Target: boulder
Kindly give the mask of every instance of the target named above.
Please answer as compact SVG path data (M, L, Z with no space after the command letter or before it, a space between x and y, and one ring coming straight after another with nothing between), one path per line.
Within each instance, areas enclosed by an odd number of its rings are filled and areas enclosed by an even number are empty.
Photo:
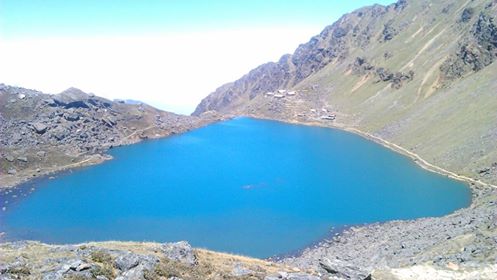
M11 168L6 172L10 175L15 175L17 172L15 169Z
M110 117L106 117L108 118L103 118L102 121L106 126L111 127L112 127L118 123L112 118Z
M162 252L166 258L186 264L191 265L197 265L197 259L195 254L191 246L188 242L184 241L173 243L168 243L162 244L161 249L162 247Z
M47 130L47 126L45 124L41 123L33 123L32 126L35 132L39 134L44 134Z
M253 273L253 271L243 266L242 264L238 263L234 266L234 267L231 273L233 276L238 277L239 277L251 274Z
M474 14L474 8L470 7L468 7L464 9L461 15L460 21L465 23L469 21L470 21Z
M144 279L144 275L146 271L153 271L155 267L155 265L159 262L158 258L149 256L139 256L139 264L136 266L128 270L124 271L121 275L116 278L116 280L142 280ZM135 264L132 262L126 262L126 264Z
M59 141L62 140L67 137L69 133L67 129L61 126L58 127L54 129L50 131L52 131L52 137Z
M47 105L51 107L53 107L57 106L57 103L53 100L55 99L50 98L46 98L48 99L43 100L43 102L46 106Z
M131 269L139 265L140 263L140 259L137 255L129 253L129 254L122 255L118 256L114 262L114 266L118 269L122 271L126 271Z
M46 152L44 151L39 151L35 154L39 157L42 158L46 156Z
M26 156L20 156L16 158L18 159L17 160L21 162L28 162L28 160Z
M324 258L319 261L319 265L328 273L340 278L351 279L364 279L370 274L360 270L359 268L352 266L348 263L337 259L331 260L327 258Z
M9 162L13 162L14 161L14 157L9 155L8 155L4 157L6 161L7 160Z
M81 118L80 117L77 113L66 113L68 114L64 114L64 118L69 121L77 121Z

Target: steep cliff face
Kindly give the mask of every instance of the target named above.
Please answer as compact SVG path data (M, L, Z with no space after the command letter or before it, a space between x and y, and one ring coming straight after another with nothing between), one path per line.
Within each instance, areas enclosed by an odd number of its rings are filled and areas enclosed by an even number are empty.
M237 81L222 86L203 100L193 114L198 115L210 111L233 114L248 115L299 122L319 122L324 125L340 125L356 128L400 145L433 163L457 173L497 183L497 97L496 65L497 51L497 0L415 1L398 1L390 6L376 5L360 9L346 15L301 46L291 55L285 55L278 62L262 65Z

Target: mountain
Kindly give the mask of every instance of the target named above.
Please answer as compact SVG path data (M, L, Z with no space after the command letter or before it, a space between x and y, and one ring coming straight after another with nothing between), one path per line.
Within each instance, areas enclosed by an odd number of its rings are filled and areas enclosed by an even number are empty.
M68 89L58 94L47 94L33 90L0 84L0 155L1 159L0 172L0 187L12 185L24 180L68 168L100 162L107 158L106 151L114 147L134 143L144 139L161 137L195 128L218 119L215 115L205 118L178 115L173 113L162 111L142 103L115 102L87 93L75 88Z
M299 46L293 54L282 56L278 62L270 62L256 68L238 80L224 85L201 101L193 115L198 115L210 111L236 115L248 115L287 121L353 128L400 146L406 150L419 155L428 162L458 174L492 183L497 183L497 84L496 76L497 70L497 0L456 0L452 1L402 0L387 6L375 5L359 9L342 17L308 42Z

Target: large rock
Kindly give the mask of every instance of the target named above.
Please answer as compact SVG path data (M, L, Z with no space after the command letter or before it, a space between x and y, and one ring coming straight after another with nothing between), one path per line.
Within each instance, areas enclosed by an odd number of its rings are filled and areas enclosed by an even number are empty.
M190 244L185 241L175 243L166 243L162 245L162 251L166 258L183 263L190 265L197 265L197 259L195 254Z
M18 159L17 160L21 162L28 162L28 160L26 156L20 156L16 158Z
M44 134L47 130L47 126L45 124L41 123L33 123L32 126L35 132L39 134Z
M139 265L140 263L140 259L137 255L129 253L130 254L121 255L117 257L114 263L114 266L118 269L122 271L126 271L131 269Z
M60 126L52 130L51 131L51 135L57 140L62 140L68 136L69 132L67 129L61 126Z
M11 162L13 162L15 158L12 156L8 155L4 157L6 161Z
M64 114L64 118L69 121L77 121L81 118L80 117L77 113L66 113L68 114Z
M38 151L36 154L37 156L41 158L45 157L46 153L45 151Z
M122 274L117 277L116 280L144 280L144 275L146 271L153 271L157 263L159 263L159 259L153 256L149 256L135 255L130 253L123 258L119 260L116 259L115 266L121 267Z
M337 259L331 260L327 258L324 258L319 261L319 265L328 273L334 276L346 279L365 279L368 275L368 273L359 269L359 268L352 266L348 263Z
M253 271L247 268L241 264L239 263L237 263L234 267L231 274L236 277L239 277L251 274L253 273Z
M117 124L116 120L114 118L110 117L105 117L107 118L103 118L102 121L106 126L111 127L112 127Z

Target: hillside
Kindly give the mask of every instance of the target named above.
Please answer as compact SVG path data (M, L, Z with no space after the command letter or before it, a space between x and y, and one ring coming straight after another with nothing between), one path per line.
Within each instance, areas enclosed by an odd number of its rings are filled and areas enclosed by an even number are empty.
M72 88L54 95L32 90L0 84L0 157L0 188L8 187L25 180L61 170L100 162L108 158L106 151L114 147L138 142L144 139L161 137L193 129L219 119L216 115L203 118L184 116L162 111L144 104L129 104L123 101L112 101Z
M316 246L305 250L300 256L283 259L281 262L304 267L311 267L339 278L350 279L363 279L372 271L372 279L495 279L495 250L497 246L496 191L497 177L497 81L497 0L418 1L401 0L388 6L375 5L359 9L342 17L308 42L299 46L294 53L285 55L277 62L270 62L258 67L236 81L223 85L201 101L193 115L200 116L208 112L272 119L295 123L335 127L356 133L405 154L427 169L467 181L473 190L473 206L445 217L423 219L412 221L398 221L353 228ZM430 274L433 269L440 274Z
M246 115L304 123L316 123L327 126L338 126L353 128L391 142L419 155L428 162L456 173L495 184L497 180L497 87L496 75L497 69L497 29L496 24L497 2L492 0L420 1L401 1L385 7L377 5L360 9L345 15L307 43L300 45L292 55L285 55L277 62L271 62L260 66L238 80L222 86L203 100L198 106L194 115L212 111L237 115Z

